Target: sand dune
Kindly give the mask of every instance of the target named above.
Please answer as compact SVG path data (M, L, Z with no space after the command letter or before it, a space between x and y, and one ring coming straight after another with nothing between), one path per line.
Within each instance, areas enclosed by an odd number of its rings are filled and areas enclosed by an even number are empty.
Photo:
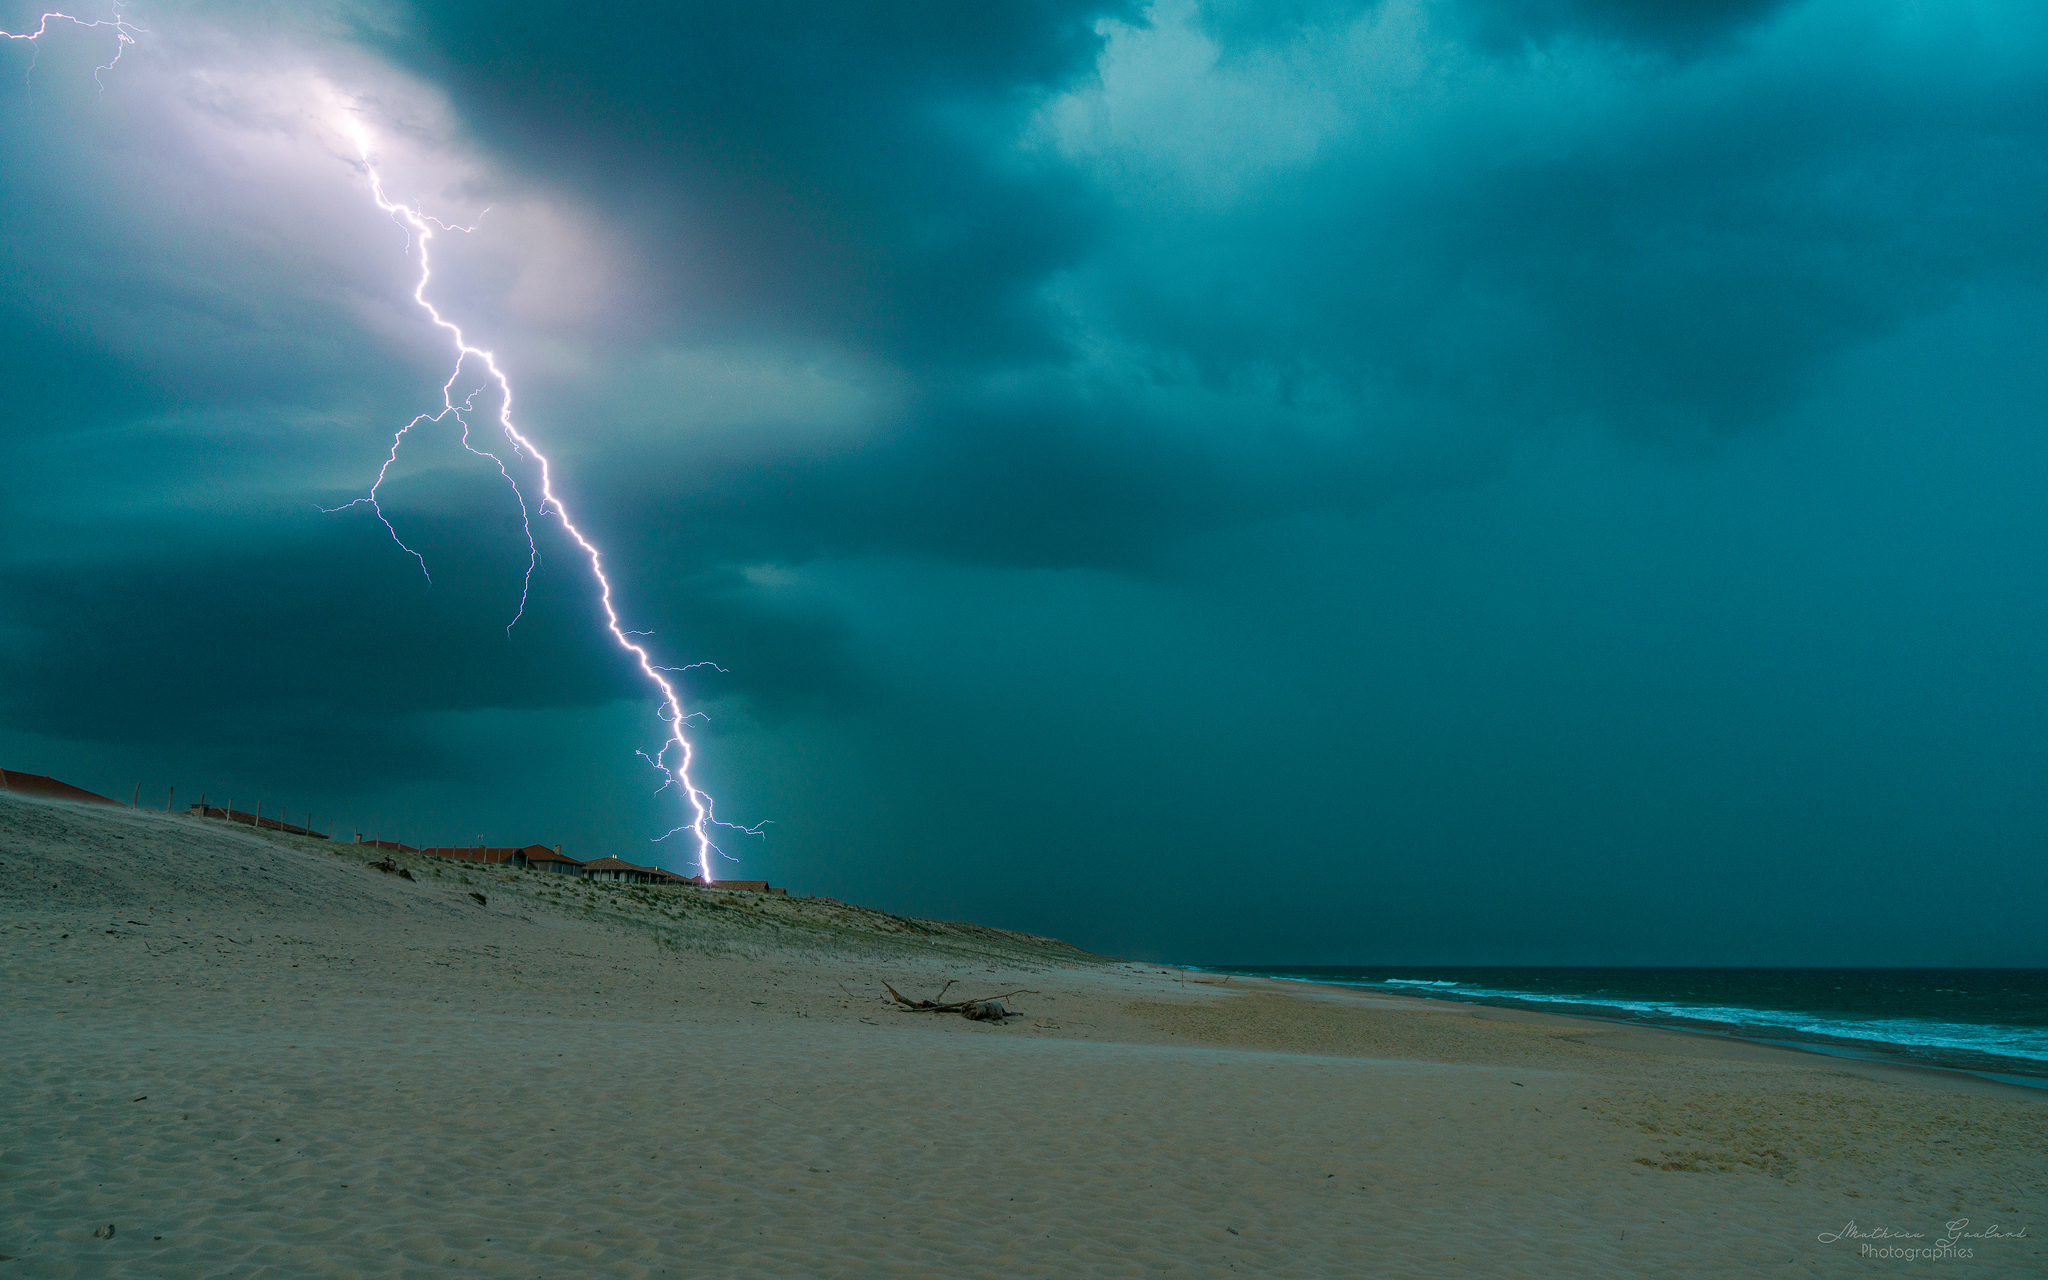
M402 858L414 881L370 868L364 851L186 818L0 798L0 958L7 996L0 1117L0 1276L1152 1276L1550 1276L1862 1273L1875 1265L1852 1239L1820 1241L1850 1223L1940 1238L1950 1219L2029 1235L1958 1241L1975 1255L1932 1264L1968 1276L2048 1273L2048 1108L2039 1097L1963 1080L1565 1019L1236 981L1104 960L1047 939L807 901L700 890L590 887L549 876ZM880 982L929 993L955 977L977 994L1026 987L1007 1026L891 1011Z

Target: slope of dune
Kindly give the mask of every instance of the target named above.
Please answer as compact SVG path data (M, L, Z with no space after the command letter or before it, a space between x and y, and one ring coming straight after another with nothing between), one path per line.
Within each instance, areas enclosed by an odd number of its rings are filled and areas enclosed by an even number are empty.
M695 1276L1611 1276L1862 1272L1872 1263L1844 1224L1940 1237L1953 1220L2031 1235L1975 1240L1961 1275L2040 1275L2048 1210L2048 1109L2042 1099L1986 1085L1558 1018L1219 978L1098 958L1047 938L736 892L592 886L541 874L399 857L386 872L363 850L175 816L0 798L0 979L8 1000L0 1058L0 1276L690 1275ZM907 992L1005 993L1022 1016L1000 1025L897 1011L881 998L883 981Z

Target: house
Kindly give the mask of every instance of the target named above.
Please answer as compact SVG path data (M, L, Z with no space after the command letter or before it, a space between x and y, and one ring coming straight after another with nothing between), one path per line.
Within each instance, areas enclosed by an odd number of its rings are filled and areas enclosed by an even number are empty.
M458 847L429 847L420 851L426 854L455 860L494 865L509 865L522 869L542 870L568 874L581 874L584 864L576 859L564 857L558 845L552 848L539 844L520 847L489 847L481 845Z
M446 847L426 847L420 851L425 854L451 859L495 865L509 863L517 865L522 861L527 848L539 850L546 847L537 845L524 848L504 847L487 847L480 844L476 846Z
M663 869L642 866L609 856L583 864L583 875L591 879L608 882L640 884L659 883L686 883L685 879Z
M0 770L0 790L27 797L99 804L121 807L119 802L64 783L47 776Z
M584 874L590 878L621 883L671 885L699 885L703 882L695 877L685 877L662 868L636 864L614 857L608 857L584 864Z
M202 802L190 805L187 812L192 816L218 819L320 839L329 839L327 835L309 828L288 824L278 819L262 817L258 814L209 805Z
M712 887L730 890L745 891L782 896L787 896L787 890L783 888L773 888L766 880L720 880L712 882ZM693 883L704 883L693 878Z
M525 856L525 865L528 870L545 871L573 875L583 875L585 863L562 855L558 846L549 851L545 846L529 846L521 851Z

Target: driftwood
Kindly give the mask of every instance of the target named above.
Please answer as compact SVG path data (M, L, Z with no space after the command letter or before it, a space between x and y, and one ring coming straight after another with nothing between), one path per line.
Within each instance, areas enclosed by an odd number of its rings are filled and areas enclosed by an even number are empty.
M913 1000L906 998L885 982L884 987L899 1006L901 1011L928 1013L955 1013L972 1020L1001 1022L1008 1017L1021 1015L1008 1010L1000 1003L1001 999L1016 995L1034 993L1023 988L998 995L946 1003L943 999L947 991L958 980L950 980L942 987L936 1000Z

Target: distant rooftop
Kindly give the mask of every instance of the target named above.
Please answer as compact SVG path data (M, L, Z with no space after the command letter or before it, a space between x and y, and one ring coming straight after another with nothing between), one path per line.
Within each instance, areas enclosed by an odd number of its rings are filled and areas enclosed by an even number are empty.
M0 770L0 789L19 795L37 798L100 804L121 807L119 802L62 782L47 776Z

